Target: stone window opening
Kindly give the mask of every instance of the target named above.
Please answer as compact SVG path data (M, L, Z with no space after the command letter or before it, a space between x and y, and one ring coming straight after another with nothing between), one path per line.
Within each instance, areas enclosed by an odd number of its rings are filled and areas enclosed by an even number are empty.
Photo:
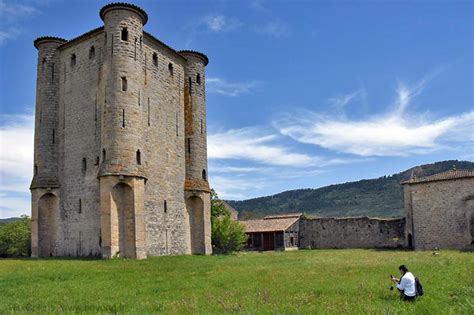
M137 50L137 42L138 40L136 36L135 38L134 53L134 59L136 62Z
M91 46L89 50L89 59L91 60L95 59L95 47L93 46Z
M34 175L36 176L38 173L38 165L35 164L34 167Z
M104 148L102 151L102 162L105 162L106 160L106 151Z
M147 118L148 120L148 126L149 126L151 125L150 120L150 98L148 98L148 105L147 103L148 107L148 112L147 110L148 114L147 112L148 116Z
M176 136L179 136L179 128L178 117L178 113L176 113L176 120L175 124L176 130Z
M46 63L46 58L43 58L42 61L41 65L42 69L43 70Z
M104 46L106 46L107 42L107 34L108 33L104 32Z
M187 141L187 146L188 148L187 147L188 154L191 154L191 138L188 138Z
M202 171L202 179L206 181L207 181L207 176L206 171L204 168Z
M82 160L82 170L83 174L85 174L87 170L87 159L84 157Z
M138 105L140 108L141 104L141 90L139 90L138 93Z
M82 201L80 197L78 207L78 213L81 214L82 212Z
M76 55L74 54L71 55L71 59L70 62L71 66L75 66L76 64Z
M143 41L143 37L141 35L140 37L140 48L142 48Z
M167 202L168 201L164 200L164 213L167 213L168 209L167 208Z
M127 91L128 85L127 78L125 77L121 77L122 87L122 91Z
M52 132L52 144L55 144L55 129L53 129Z
M138 165L141 165L142 163L141 157L141 153L140 150L137 150L136 153L136 161Z
M122 109L122 128L125 128L125 109Z
M128 30L125 26L123 29L122 27L121 34L121 39L124 41L128 41Z
M157 53L153 53L153 58L152 56L153 61L153 65L156 66L158 66L158 57Z
M197 84L201 84L201 78L199 72L196 76L196 82Z
M169 63L168 66L169 74L172 76L174 73L174 69L173 69L174 67L172 63Z
M203 133L203 119L201 119L200 122L200 129L202 135Z
M192 80L190 76L188 79L188 82L189 94L192 94Z
M95 165L98 166L100 162L100 159L98 155L96 158Z

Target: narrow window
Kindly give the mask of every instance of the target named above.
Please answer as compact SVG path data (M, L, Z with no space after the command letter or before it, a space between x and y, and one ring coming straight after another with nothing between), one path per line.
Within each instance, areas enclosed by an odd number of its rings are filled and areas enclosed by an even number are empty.
M189 138L187 139L188 149L188 154L191 154L191 139Z
M134 52L134 59L136 62L137 47L137 41L138 41L137 37L135 37L135 41Z
M203 134L203 121L201 118L200 122L200 126L201 134Z
M55 129L53 129L52 132L52 142L54 145L55 141Z
M125 126L125 109L123 109L122 112L122 128L126 127Z
M122 27L121 35L121 39L124 41L128 41L128 30L125 26L123 29Z
M201 78L199 72L196 76L196 82L197 84L201 84Z
M38 167L35 163L34 168L34 175L37 175L38 173Z
M164 200L164 213L167 213L167 209L168 211L167 206L167 202L168 201Z
M154 66L158 66L158 57L157 53L153 53L153 64Z
M188 82L189 94L192 94L192 80L190 76L188 79Z
M82 159L82 171L84 174L87 170L87 161L85 157Z
M104 46L106 46L107 42L107 34L108 33L104 32Z
M169 63L168 68L169 70L169 74L172 75L173 75L173 64L171 63Z
M96 160L95 165L98 166L100 162L100 159L98 155L96 158Z
M122 87L122 91L127 91L127 78L125 77L121 77Z
M202 179L206 181L207 181L207 176L206 171L204 168L202 171Z
M74 54L71 55L71 59L70 62L71 66L75 66L76 64L76 55Z
M176 113L176 124L175 122L176 128L176 136L179 136L179 131L178 126L179 128L178 119L178 113Z
M106 151L104 148L102 151L102 162L105 162L106 160Z
M148 105L147 103L148 107L148 118L147 116L148 120L148 126L150 126L150 98L148 98Z
M41 65L42 69L43 70L46 63L46 58L43 58L42 61Z
M142 48L143 39L141 35L140 38L140 48Z
M79 199L78 209L78 213L82 213L82 201L83 200Z
M141 154L140 150L137 150L136 153L136 161L138 165L141 165Z
M89 58L90 60L95 59L95 47L93 46L91 46L89 52Z
M138 106L141 106L141 90L139 90L138 97Z

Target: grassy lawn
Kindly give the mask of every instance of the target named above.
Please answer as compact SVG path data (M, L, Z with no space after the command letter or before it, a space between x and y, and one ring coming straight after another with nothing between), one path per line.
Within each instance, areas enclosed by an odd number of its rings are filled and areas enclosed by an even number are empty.
M298 313L325 314L474 314L474 253L443 251L437 257L428 252L358 250L301 250L292 252L247 253L230 256L201 256L157 257L141 261L125 260L88 260L58 259L33 260L27 259L0 259L0 313L49 313L53 312L78 313L202 313L273 313L294 314ZM405 263L421 280L425 289L425 296L413 303L399 301L397 291L390 291L389 274L398 275L397 266Z

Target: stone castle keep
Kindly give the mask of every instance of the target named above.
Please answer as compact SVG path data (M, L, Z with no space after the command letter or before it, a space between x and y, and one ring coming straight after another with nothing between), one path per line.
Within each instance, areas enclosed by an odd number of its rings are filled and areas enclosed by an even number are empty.
M146 12L133 4L114 3L104 6L99 13L104 25L69 41L55 37L39 37L33 44L38 50L35 132L34 175L31 185L32 203L32 257L81 256L143 258L156 255L211 254L210 207L210 190L207 178L206 114L205 105L205 67L209 60L204 54L193 51L176 51L142 29L149 19Z

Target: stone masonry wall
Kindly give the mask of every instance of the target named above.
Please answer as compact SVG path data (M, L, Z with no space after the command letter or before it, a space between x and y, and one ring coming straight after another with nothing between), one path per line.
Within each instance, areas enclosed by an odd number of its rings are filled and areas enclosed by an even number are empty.
M414 245L415 249L431 249L435 247L443 248L464 249L470 248L474 239L472 234L472 218L474 214L474 178L461 178L461 179L438 181L406 185L404 189L409 191L404 197L411 196L411 208L406 210L412 213L413 221L413 231Z
M362 217L355 218L303 218L300 220L299 241L300 248L398 248L404 246L405 218L385 219Z

